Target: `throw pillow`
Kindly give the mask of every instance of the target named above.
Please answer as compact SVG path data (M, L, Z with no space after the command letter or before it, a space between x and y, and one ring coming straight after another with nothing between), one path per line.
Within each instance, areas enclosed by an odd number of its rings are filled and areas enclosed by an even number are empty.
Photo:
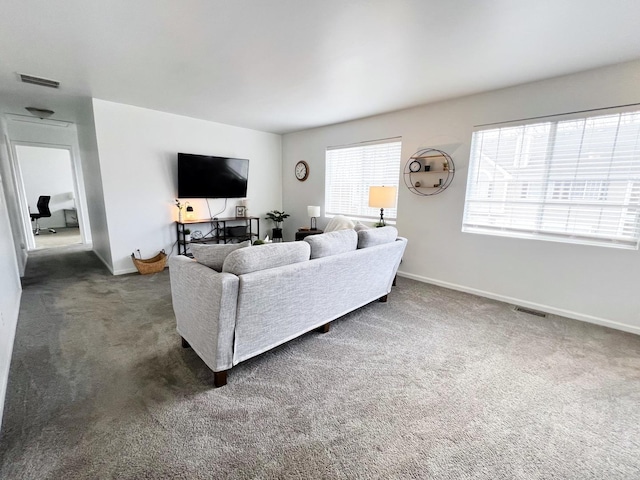
M373 227L368 226L358 221L354 227L354 230L357 232L364 230L367 230L373 228Z
M398 235L397 228L390 226L386 226L384 227L367 229L357 232L358 240L358 249L370 247L392 242L396 240Z
M248 247L252 244L249 240L241 243L231 244L191 244L190 247L192 253L196 261L219 272L222 271L223 264L227 256L232 252L241 248Z
M308 244L304 242L290 242L286 243L275 243L262 245L247 249L241 249L231 253L225 260L222 271L237 275L241 275L253 272L301 262L309 260L310 248Z
M331 218L324 230L325 234L326 233L339 230L348 229L354 229L355 223L351 220L346 217L341 215L338 215Z
M357 249L358 237L354 229L346 229L306 237L304 241L310 244L311 250L310 259L320 258L332 255L343 253Z

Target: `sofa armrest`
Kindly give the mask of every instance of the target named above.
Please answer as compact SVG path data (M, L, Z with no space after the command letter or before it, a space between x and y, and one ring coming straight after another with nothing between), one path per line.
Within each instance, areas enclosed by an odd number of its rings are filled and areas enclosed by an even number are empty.
M171 291L174 312L176 317L178 333L186 340L207 365L215 372L226 370L232 367L233 346L239 278L231 273L220 273L183 256L176 256L169 259Z

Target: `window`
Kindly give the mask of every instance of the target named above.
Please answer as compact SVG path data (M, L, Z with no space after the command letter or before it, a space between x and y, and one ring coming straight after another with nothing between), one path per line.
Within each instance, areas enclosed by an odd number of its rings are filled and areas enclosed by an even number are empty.
M638 249L640 233L640 112L626 112L614 114L498 128L476 131L473 135L463 225L463 232L479 233Z
M401 157L401 139L395 139L375 142L369 142L353 146L328 148L326 152L325 211L327 216L344 215L353 218L367 220L379 220L380 209L368 206L369 186L398 186ZM397 209L389 208L384 211L385 221L395 222Z

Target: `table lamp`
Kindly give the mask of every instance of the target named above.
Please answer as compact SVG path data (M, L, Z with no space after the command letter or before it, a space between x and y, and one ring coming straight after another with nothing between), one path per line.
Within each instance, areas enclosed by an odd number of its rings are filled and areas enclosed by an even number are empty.
M311 230L315 230L317 229L317 225L316 221L317 217L319 217L321 213L321 207L319 206L308 206L307 209L309 218L310 216L311 218L311 222L310 226Z
M194 209L190 204L189 206L189 202L186 202L185 205L187 205L186 208L186 219L189 220L194 220L195 218L195 214Z
M389 187L381 186L369 186L369 207L380 208L380 226L386 226L383 215L384 213L384 208L392 208L396 206L396 201L397 187L387 186Z

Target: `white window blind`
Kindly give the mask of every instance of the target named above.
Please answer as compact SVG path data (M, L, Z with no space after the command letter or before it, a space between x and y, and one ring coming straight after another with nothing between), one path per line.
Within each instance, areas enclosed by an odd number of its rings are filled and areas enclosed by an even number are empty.
M399 139L371 142L354 146L328 148L326 153L325 210L327 216L344 215L353 218L367 220L374 220L379 219L380 209L368 207L369 186L398 186L401 157L401 143ZM384 211L385 220L395 221L397 213L397 208L389 208Z
M505 127L478 131L473 134L463 225L463 232L481 233L638 249L640 233L640 112L628 112L591 117Z

